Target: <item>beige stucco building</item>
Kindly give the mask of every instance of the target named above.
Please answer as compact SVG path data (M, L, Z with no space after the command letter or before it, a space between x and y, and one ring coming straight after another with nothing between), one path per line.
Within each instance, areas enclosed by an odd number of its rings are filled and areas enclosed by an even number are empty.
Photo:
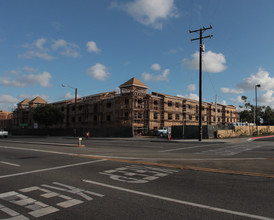
M76 104L74 99L51 103L62 111L65 117L62 124L53 126L56 128L107 128L132 127L135 135L148 134L161 127L167 127L185 125L198 125L198 108L199 104L198 101L181 97L168 95L156 92L148 93L148 87L136 78L133 78L119 86L120 92L112 91L78 98ZM215 111L217 111L217 123L224 124L238 122L238 114L235 106L229 105L217 105L217 110L215 108L215 103L202 102L202 121L203 125L211 125L215 124ZM25 100L18 104L18 107L14 114L14 125L18 126L27 124L27 128L33 128L34 121L31 118L31 109L40 104L48 104L43 100L36 98L36 100Z

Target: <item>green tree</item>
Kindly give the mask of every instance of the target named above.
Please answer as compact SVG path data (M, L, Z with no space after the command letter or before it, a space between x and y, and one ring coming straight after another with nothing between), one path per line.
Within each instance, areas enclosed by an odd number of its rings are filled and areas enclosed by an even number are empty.
M40 124L46 125L44 126L47 127L51 125L58 124L62 123L64 118L64 114L57 108L51 105L44 105L36 107L33 114L33 119Z
M262 117L264 121L264 124L269 125L274 125L274 110L272 109L270 108L272 107L267 106L265 109L264 114L263 112L263 117Z
M245 122L252 123L254 122L254 110L255 106L253 105L248 101L246 96L242 96L241 98L244 102L245 103L244 106L239 106L240 108L244 108L244 110L240 112L239 111L240 120L241 122ZM260 122L259 118L263 118L264 114L264 112L265 106L257 106L257 114L259 124Z

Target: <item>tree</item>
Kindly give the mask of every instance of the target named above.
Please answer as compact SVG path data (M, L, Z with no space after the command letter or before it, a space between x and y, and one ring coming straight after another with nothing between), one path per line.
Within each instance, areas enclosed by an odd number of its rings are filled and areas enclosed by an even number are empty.
M44 126L47 127L51 125L58 124L62 123L64 118L64 114L57 108L53 106L48 104L49 105L44 105L36 107L33 114L33 119L40 124L46 125Z
M274 110L272 109L270 108L272 107L267 106L265 109L264 114L263 112L263 117L262 117L264 121L264 124L269 125L274 125Z
M240 112L239 111L240 120L241 122L245 122L252 123L254 122L254 114L255 106L253 105L248 101L246 96L242 96L241 98L244 102L245 103L244 106L239 106L240 108L244 108L244 110ZM257 106L257 115L258 119L263 118L265 106ZM260 120L257 121L260 123Z
M241 108L245 108L245 110L241 111L240 113L239 111L240 121L243 122L253 123L254 119L254 106L250 104L250 101L249 103L246 96L242 96L241 98L244 102L245 103L244 106L238 106Z

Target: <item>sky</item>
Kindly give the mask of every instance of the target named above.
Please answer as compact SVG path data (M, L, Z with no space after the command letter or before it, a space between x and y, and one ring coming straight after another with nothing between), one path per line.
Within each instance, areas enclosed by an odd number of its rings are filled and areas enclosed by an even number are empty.
M238 106L243 104L240 96L246 96L251 103L255 104L255 87L258 83L262 86L258 88L258 105L262 105L274 107L274 24L274 0L268 0L156 0L16 0L0 0L0 110L11 111L16 108L16 104L26 98L31 99L39 96L51 103L74 97L74 88L77 88L79 97L110 91L118 90L119 86L134 76L149 87L149 93L156 92L189 98L198 99L199 89L199 41L190 41L199 37L199 33L190 33L189 30L195 30L212 25L212 29L206 30L202 36L213 35L213 37L204 39L205 49L203 53L203 100L207 102L215 102L216 94L218 103ZM70 87L61 87L62 83Z

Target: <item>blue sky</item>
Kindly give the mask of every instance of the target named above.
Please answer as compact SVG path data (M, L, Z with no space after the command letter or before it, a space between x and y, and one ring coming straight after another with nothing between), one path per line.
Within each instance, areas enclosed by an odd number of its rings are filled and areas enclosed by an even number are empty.
M189 34L189 29L193 30L212 25L214 29L205 31L204 36L212 34L213 38L204 40L205 48L203 55L203 99L208 102L214 102L217 94L219 103L241 105L239 98L243 95L247 96L249 101L254 103L254 88L256 84L261 84L258 93L259 105L269 105L274 108L274 66L273 57L274 45L273 41L274 31L273 21L274 17L274 0L233 0L227 1L211 0L78 0L0 0L0 110L13 110L16 104L26 98L31 99L39 95L49 102L59 101L65 99L74 98L74 89L61 87L61 83L77 87L79 96L84 96L107 91L112 91L132 77L136 77L149 87L149 92L153 91L192 98L198 98L198 52L199 48L198 41L190 42L191 38L200 37L195 33Z

